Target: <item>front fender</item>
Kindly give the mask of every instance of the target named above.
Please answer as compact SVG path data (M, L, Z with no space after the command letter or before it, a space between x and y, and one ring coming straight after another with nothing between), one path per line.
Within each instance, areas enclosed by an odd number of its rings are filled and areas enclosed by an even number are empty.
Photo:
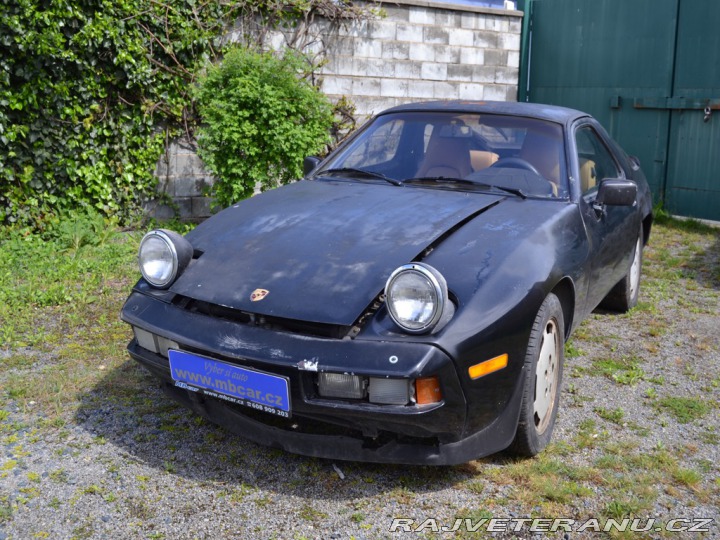
M570 281L569 291L587 291L588 246L587 237L576 205L566 202L512 198L507 200L479 216L445 239L424 261L438 269L446 278L451 296L457 304L457 310L451 322L437 334L425 336L408 336L400 333L382 308L364 332L386 339L431 342L443 350L454 360L469 405L467 430L483 427L505 409L520 381L531 327L544 298L563 280ZM502 354L508 354L508 367L480 379L471 380L468 374L469 367ZM583 305L581 301L574 301L571 306Z

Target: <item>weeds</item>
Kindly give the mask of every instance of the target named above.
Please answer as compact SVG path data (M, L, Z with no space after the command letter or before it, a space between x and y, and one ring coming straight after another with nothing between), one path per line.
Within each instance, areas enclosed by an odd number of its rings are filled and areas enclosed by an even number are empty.
M710 405L705 401L698 398L672 397L666 397L661 399L656 403L659 408L668 412L679 422L684 424L689 423L706 415L710 410Z
M595 408L595 412L603 419L619 425L621 425L625 414L622 408L617 408L612 410L604 408Z

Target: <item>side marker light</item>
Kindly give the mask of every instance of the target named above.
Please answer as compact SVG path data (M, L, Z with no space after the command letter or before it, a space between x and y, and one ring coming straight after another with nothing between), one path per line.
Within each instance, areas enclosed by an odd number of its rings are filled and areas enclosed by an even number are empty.
M477 379L504 368L508 365L508 354L503 354L496 357L469 367L468 372L471 379Z

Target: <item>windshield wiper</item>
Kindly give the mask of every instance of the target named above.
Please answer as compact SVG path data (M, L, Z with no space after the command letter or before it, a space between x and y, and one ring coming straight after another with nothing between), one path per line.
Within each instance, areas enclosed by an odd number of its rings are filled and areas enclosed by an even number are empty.
M516 195L526 200L528 196L521 189L517 188L506 187L494 185L488 185L488 187L494 189L504 191L504 192Z
M419 177L409 178L402 180L402 184L409 183L421 183L425 182L429 183L448 184L457 184L479 186L483 185L468 179L449 177L443 177L430 176L426 177Z
M429 183L448 184L471 185L482 190L498 190L518 196L526 200L527 196L521 189L493 185L462 178L446 177L418 177L416 178L410 178L402 180L402 183L412 183L416 182L420 183L427 182Z
M373 171L358 168L346 167L334 168L319 172L319 175L324 175L338 173L349 173L372 178L378 178L399 187L402 183L381 173Z

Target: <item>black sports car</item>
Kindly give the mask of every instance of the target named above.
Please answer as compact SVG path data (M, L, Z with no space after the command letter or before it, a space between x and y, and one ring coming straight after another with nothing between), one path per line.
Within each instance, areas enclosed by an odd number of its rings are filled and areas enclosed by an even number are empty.
M142 240L138 259L142 275L121 312L134 331L129 354L161 379L166 393L200 414L256 442L302 454L338 459L404 463L457 464L505 449L526 457L540 452L550 441L559 405L564 342L581 321L598 306L627 311L637 302L643 249L652 228L651 196L637 160L625 154L594 119L582 112L534 103L433 102L398 106L376 116L323 161L307 158L305 179L226 208L184 237L167 230L152 230Z

